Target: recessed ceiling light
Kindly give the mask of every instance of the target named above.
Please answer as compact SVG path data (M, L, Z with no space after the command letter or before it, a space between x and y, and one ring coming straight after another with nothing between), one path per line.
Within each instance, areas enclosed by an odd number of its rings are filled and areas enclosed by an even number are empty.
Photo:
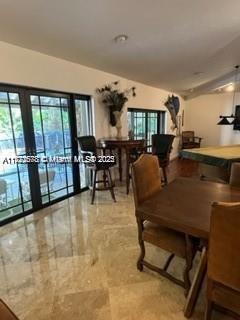
M128 36L124 34L120 34L122 35L119 35L114 38L115 42L120 43L126 42L128 38Z

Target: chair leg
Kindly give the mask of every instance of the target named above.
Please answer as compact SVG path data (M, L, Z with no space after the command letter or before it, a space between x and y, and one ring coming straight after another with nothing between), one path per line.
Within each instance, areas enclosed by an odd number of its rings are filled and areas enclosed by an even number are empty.
M138 234L138 240L140 248L140 254L137 263L137 268L139 271L143 271L143 262L145 255L145 246L144 242L142 238L142 233L144 228L143 225L143 221L141 219L137 218Z
M116 202L116 198L115 197L113 183L110 170L109 168L107 171L108 172L109 186L110 190L109 188L113 201L114 199L114 202Z
M92 197L91 204L94 204L95 195L96 187L97 171L98 170L94 170L93 175L93 182Z
M164 271L168 271L167 270L171 262L175 255L174 254L170 254L163 268Z
M207 302L205 314L205 320L210 320L211 318L213 306L213 304L211 300L207 299Z
M185 296L187 296L188 293L191 286L190 278L189 277L189 273L192 267L193 259L193 244L191 240L188 235L185 235L186 243L186 266L185 266L183 275L184 281L185 292Z

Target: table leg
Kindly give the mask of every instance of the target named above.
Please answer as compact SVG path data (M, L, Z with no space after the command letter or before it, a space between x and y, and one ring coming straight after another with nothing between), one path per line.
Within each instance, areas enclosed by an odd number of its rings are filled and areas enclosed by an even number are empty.
M122 180L122 155L121 148L118 148L118 160L119 164L118 162L119 168L119 178L121 182Z
M206 271L207 267L207 252L205 247L204 247L201 254L201 258L196 272L190 289L187 298L186 303L184 309L184 315L186 318L190 318L193 312L201 287Z

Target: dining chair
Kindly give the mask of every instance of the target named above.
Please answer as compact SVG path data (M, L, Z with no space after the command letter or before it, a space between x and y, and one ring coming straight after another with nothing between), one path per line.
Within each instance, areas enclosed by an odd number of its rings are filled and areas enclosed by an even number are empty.
M221 307L229 312L238 319L240 319L240 240L239 236L240 224L240 202L238 203L214 203L212 206L212 210L210 228L210 234L208 258L207 281L207 304L205 318L207 320L211 319L212 311L214 307Z
M111 173L110 169L116 164L115 160L112 162L106 162L101 160L104 158L100 159L97 151L98 150L104 151L103 150L107 149L102 147L97 147L96 140L94 136L83 136L77 138L80 148L80 153L82 157L83 161L88 169L91 170L91 179L90 188L92 191L92 195L91 204L94 204L95 195L95 191L100 191L109 190L113 199L115 203L116 201L114 191L114 185L112 180ZM103 174L103 180L97 180L97 176L101 171ZM91 161L87 160L87 156L92 158L97 161ZM100 182L104 185L101 187L97 187Z
M229 184L234 187L239 187L240 189L240 162L233 162L231 166L231 170Z
M200 137L195 136L195 135L194 131L183 131L182 134L182 149L200 148L201 144L201 142L202 138Z
M3 320L20 320L17 317L3 301L3 300L0 299L0 319Z
M152 137L152 154L157 156L158 157L159 165L162 169L164 181L165 185L168 182L166 170L169 164L170 160L170 155L172 148L173 141L175 137L174 135L168 134L153 134Z
M162 190L161 178L158 157L148 154L143 154L137 161L133 163L131 168L132 174L132 181L134 197L136 219L138 228L138 240L140 248L140 255L137 264L138 270L142 271L144 266L166 277L181 286L185 288L185 294L187 294L191 285L189 277L189 273L192 267L192 263L197 249L197 241L189 236L184 234L140 218L137 214L137 209L142 203L158 193ZM162 269L152 264L145 260L145 241L160 248L170 253L168 258ZM178 279L172 275L167 271L170 264L174 257L177 256L184 259L186 263L183 272L183 280Z

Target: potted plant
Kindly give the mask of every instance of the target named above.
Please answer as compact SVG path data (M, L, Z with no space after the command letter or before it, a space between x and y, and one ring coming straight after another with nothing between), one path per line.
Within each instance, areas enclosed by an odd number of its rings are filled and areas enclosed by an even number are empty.
M123 111L124 106L127 101L128 101L130 96L134 97L136 96L135 87L132 87L123 91L120 90L119 85L119 81L116 81L112 83L96 89L96 93L100 95L102 98L102 102L109 110L109 121L111 125L112 126L116 127L117 131L117 138L121 138L121 128L122 130L121 118Z

